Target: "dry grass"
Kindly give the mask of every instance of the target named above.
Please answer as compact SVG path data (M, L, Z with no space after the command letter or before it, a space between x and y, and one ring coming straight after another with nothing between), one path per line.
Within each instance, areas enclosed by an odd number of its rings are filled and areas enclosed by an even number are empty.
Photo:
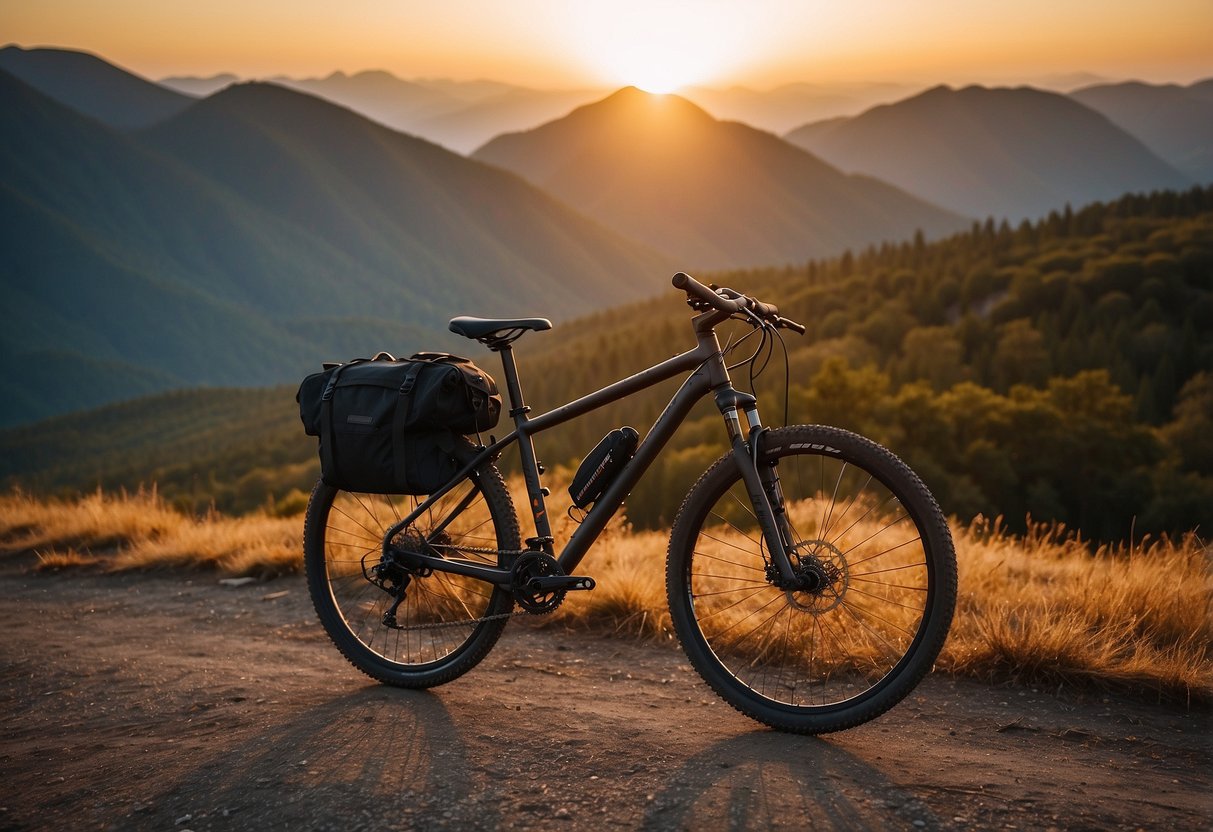
M941 668L958 674L1048 686L1086 683L1154 692L1164 697L1213 703L1213 551L1192 533L1180 540L1154 539L1127 546L1092 548L1058 526L1035 526L1025 538L1008 535L996 523L977 522L955 531L960 569L960 592L954 629L940 661Z
M1046 687L1100 686L1204 705L1213 701L1213 554L1194 533L1180 540L1150 539L1131 546L1093 548L1060 527L1036 526L1025 538L1008 534L994 521L953 528L960 565L960 592L955 622L938 668L958 675ZM214 514L199 519L176 512L153 493L115 496L98 493L67 501L37 499L18 493L0 497L0 551L37 553L39 571L90 568L117 571L174 567L217 569L232 574L265 576L299 571L302 518L259 515L231 518ZM577 573L594 575L599 587L592 593L571 593L555 614L540 621L580 629L596 629L649 638L672 639L664 582L665 533L633 531L618 519L610 524ZM565 491L554 487L549 507L559 541L573 531ZM511 484L517 506L525 506L521 483Z
M115 572L172 567L216 569L238 575L269 576L301 571L301 517L281 518L258 515L227 517L213 513L200 519L178 512L152 491L129 495L109 495L98 492L73 500L43 500L16 492L0 497L0 552L35 551L42 571L89 567Z

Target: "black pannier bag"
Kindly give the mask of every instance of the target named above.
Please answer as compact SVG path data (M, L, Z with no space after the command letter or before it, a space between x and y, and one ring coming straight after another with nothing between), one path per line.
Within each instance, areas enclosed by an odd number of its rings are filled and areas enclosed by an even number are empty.
M575 505L582 509L597 501L614 480L622 468L634 456L638 443L638 432L631 427L626 426L612 431L585 457L574 476L569 491Z
M463 435L493 428L499 420L501 399L493 379L468 359L444 353L420 353L400 361L383 352L371 359L357 359L305 377L296 396L306 434L319 437L322 480L332 486L357 493L426 494L445 484L474 455L474 447Z

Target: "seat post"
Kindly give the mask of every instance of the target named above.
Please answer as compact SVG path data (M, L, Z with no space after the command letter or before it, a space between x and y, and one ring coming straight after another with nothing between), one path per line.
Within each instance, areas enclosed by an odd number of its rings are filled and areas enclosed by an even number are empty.
M511 406L510 415L514 422L518 435L517 443L536 535L526 540L527 548L537 548L549 555L554 555L554 545L551 526L547 515L545 499L549 492L541 483L542 466L537 459L531 434L526 430L527 415L530 409L524 401L512 349L508 343L496 348L501 355L506 384Z
M500 353L511 407L510 415L517 421L516 416L523 415L529 410L524 401L512 348L508 343L496 350Z

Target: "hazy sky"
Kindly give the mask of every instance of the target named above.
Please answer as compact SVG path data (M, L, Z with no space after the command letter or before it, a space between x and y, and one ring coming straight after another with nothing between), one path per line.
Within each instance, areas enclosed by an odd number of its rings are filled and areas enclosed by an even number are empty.
M546 87L634 83L654 89L689 84L770 86L789 81L899 80L924 82L1013 81L1084 70L1113 78L1188 81L1213 75L1213 0L830 0L751 0L680 2L657 0L343 0L213 0L187 3L143 0L0 0L0 40L25 46L52 45L92 51L148 77L230 71L250 78L281 73L299 76L381 67L404 77L490 78Z

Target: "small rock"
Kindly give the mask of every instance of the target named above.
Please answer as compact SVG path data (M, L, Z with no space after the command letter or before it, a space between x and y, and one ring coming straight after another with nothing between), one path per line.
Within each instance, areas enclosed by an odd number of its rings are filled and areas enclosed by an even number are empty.
M188 813L180 817L175 820L175 825L180 825L187 822L192 819L192 814Z
M256 578L252 577L240 577L236 578L225 578L218 581L220 585L231 587L238 587L247 585L256 581Z
M916 819L912 821L912 825L917 828L923 828L926 826L926 822L921 819Z

